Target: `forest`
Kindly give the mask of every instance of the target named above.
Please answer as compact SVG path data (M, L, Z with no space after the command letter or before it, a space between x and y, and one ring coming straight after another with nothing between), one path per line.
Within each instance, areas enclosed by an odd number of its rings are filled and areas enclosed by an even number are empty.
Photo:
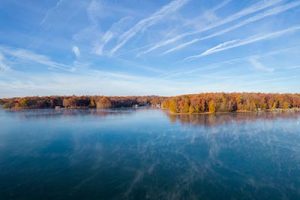
M202 93L200 94L194 94L169 97L151 96L125 96L121 97L97 96L60 96L38 97L30 97L10 98L0 99L0 103L4 109L32 109L55 108L69 108L73 109L80 108L94 108L101 109L114 108L129 107L150 106L164 109L174 114L178 113L179 114L187 113L191 114L196 113L236 112L243 112L266 111L277 110L300 109L300 94L285 94L263 93Z
M72 109L81 108L95 108L99 109L114 108L128 107L139 106L159 106L165 97L151 96L143 96L135 97L137 96L121 97L117 97L95 96L49 96L47 97L20 97L12 98L0 99L0 103L4 109L32 109L55 108L68 108Z
M265 111L270 110L289 109L293 108L300 109L300 94L277 94L255 93L201 93L203 94L183 95L169 98L163 101L161 106L163 109L167 109L172 113L205 113L228 112L244 112Z

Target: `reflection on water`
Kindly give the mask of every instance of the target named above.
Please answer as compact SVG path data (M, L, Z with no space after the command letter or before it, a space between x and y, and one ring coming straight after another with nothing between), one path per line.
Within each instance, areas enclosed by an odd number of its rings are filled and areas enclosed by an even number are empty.
M158 110L132 110L126 109L101 111L97 110L42 110L11 112L0 110L0 191L1 199L300 199L300 113L263 113L257 114L251 113L208 115L170 115Z
M261 112L253 113L247 112L249 113L233 113L207 114L195 114L191 115L187 114L179 115L175 115L167 114L170 119L171 122L175 122L179 121L183 124L205 126L215 126L230 123L240 123L253 121L264 120L272 120L280 118L283 119L296 119L300 116L298 112Z
M102 109L104 110L96 109L59 109L55 110L51 109L39 109L33 110L35 109L29 110L5 110L6 113L15 114L17 114L17 117L22 118L28 119L31 118L46 118L65 117L80 116L80 117L84 116L105 117L105 116L118 115L126 114L127 115L134 112L136 110L132 109L125 108L123 109Z

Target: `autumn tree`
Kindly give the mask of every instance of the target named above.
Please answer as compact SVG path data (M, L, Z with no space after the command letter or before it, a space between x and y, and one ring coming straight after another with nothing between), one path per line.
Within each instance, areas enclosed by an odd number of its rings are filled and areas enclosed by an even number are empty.
M285 109L289 109L290 107L290 103L286 101L282 103L284 104L283 105L282 108Z
M70 98L72 97L68 98L64 98L63 101L63 107L68 108L76 107L75 106L76 104L74 98Z
M183 100L183 105L180 110L181 113L189 113L190 105L189 106L190 102L188 97L185 97Z
M92 108L96 108L96 101L94 97L92 97L91 96L90 101L89 107Z
M209 101L209 112L211 113L215 113L216 111L216 106L214 100L210 100L212 101Z
M98 101L97 99L96 106L99 110L100 109L111 108L112 106L112 104L109 98L107 97L101 97Z
M190 105L189 108L189 113L192 114L196 112L195 108L193 107L195 106Z
M19 100L18 106L22 108L28 108L30 105L30 103L29 99L25 98L23 98Z
M175 99L171 99L169 103L169 108L170 112L175 113L179 112L178 111L177 107L177 103Z

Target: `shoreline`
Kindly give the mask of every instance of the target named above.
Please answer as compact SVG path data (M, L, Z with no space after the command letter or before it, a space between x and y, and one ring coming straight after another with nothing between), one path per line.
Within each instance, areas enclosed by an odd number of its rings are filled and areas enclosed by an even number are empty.
M192 115L217 115L224 114L245 113L291 113L300 112L300 108L280 109L270 109L266 110L254 111L240 110L232 112L225 112L227 111L221 112L216 112L212 113L212 112L191 113L176 113L172 112L167 109L159 108L151 106L128 107L107 108L95 108L83 107L63 108L65 107L57 108L4 108L0 105L0 109L5 110L11 111L40 110L54 110L58 111L69 110L95 110L104 111L113 110L132 109L136 110L141 109L146 109L144 108L151 109L160 110L167 113L167 114L175 116Z
M0 105L5 109L16 110L39 109L53 109L57 110L64 109L113 109L132 108L149 107L166 110L172 115L183 115L202 114L207 115L227 113L270 112L295 112L300 110L300 94L281 94L259 93L202 93L198 94L184 95L167 97L157 96L129 96L125 97L109 96L55 96L33 97L21 97L5 99L0 99Z

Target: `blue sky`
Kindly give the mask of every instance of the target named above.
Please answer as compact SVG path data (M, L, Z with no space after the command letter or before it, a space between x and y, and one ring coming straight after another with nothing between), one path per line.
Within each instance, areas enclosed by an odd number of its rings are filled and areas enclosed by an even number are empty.
M0 0L0 97L46 95L171 95L206 92L300 92L300 0L159 0L155 1L149 0L50 0L46 1L29 0L25 1L13 0Z

